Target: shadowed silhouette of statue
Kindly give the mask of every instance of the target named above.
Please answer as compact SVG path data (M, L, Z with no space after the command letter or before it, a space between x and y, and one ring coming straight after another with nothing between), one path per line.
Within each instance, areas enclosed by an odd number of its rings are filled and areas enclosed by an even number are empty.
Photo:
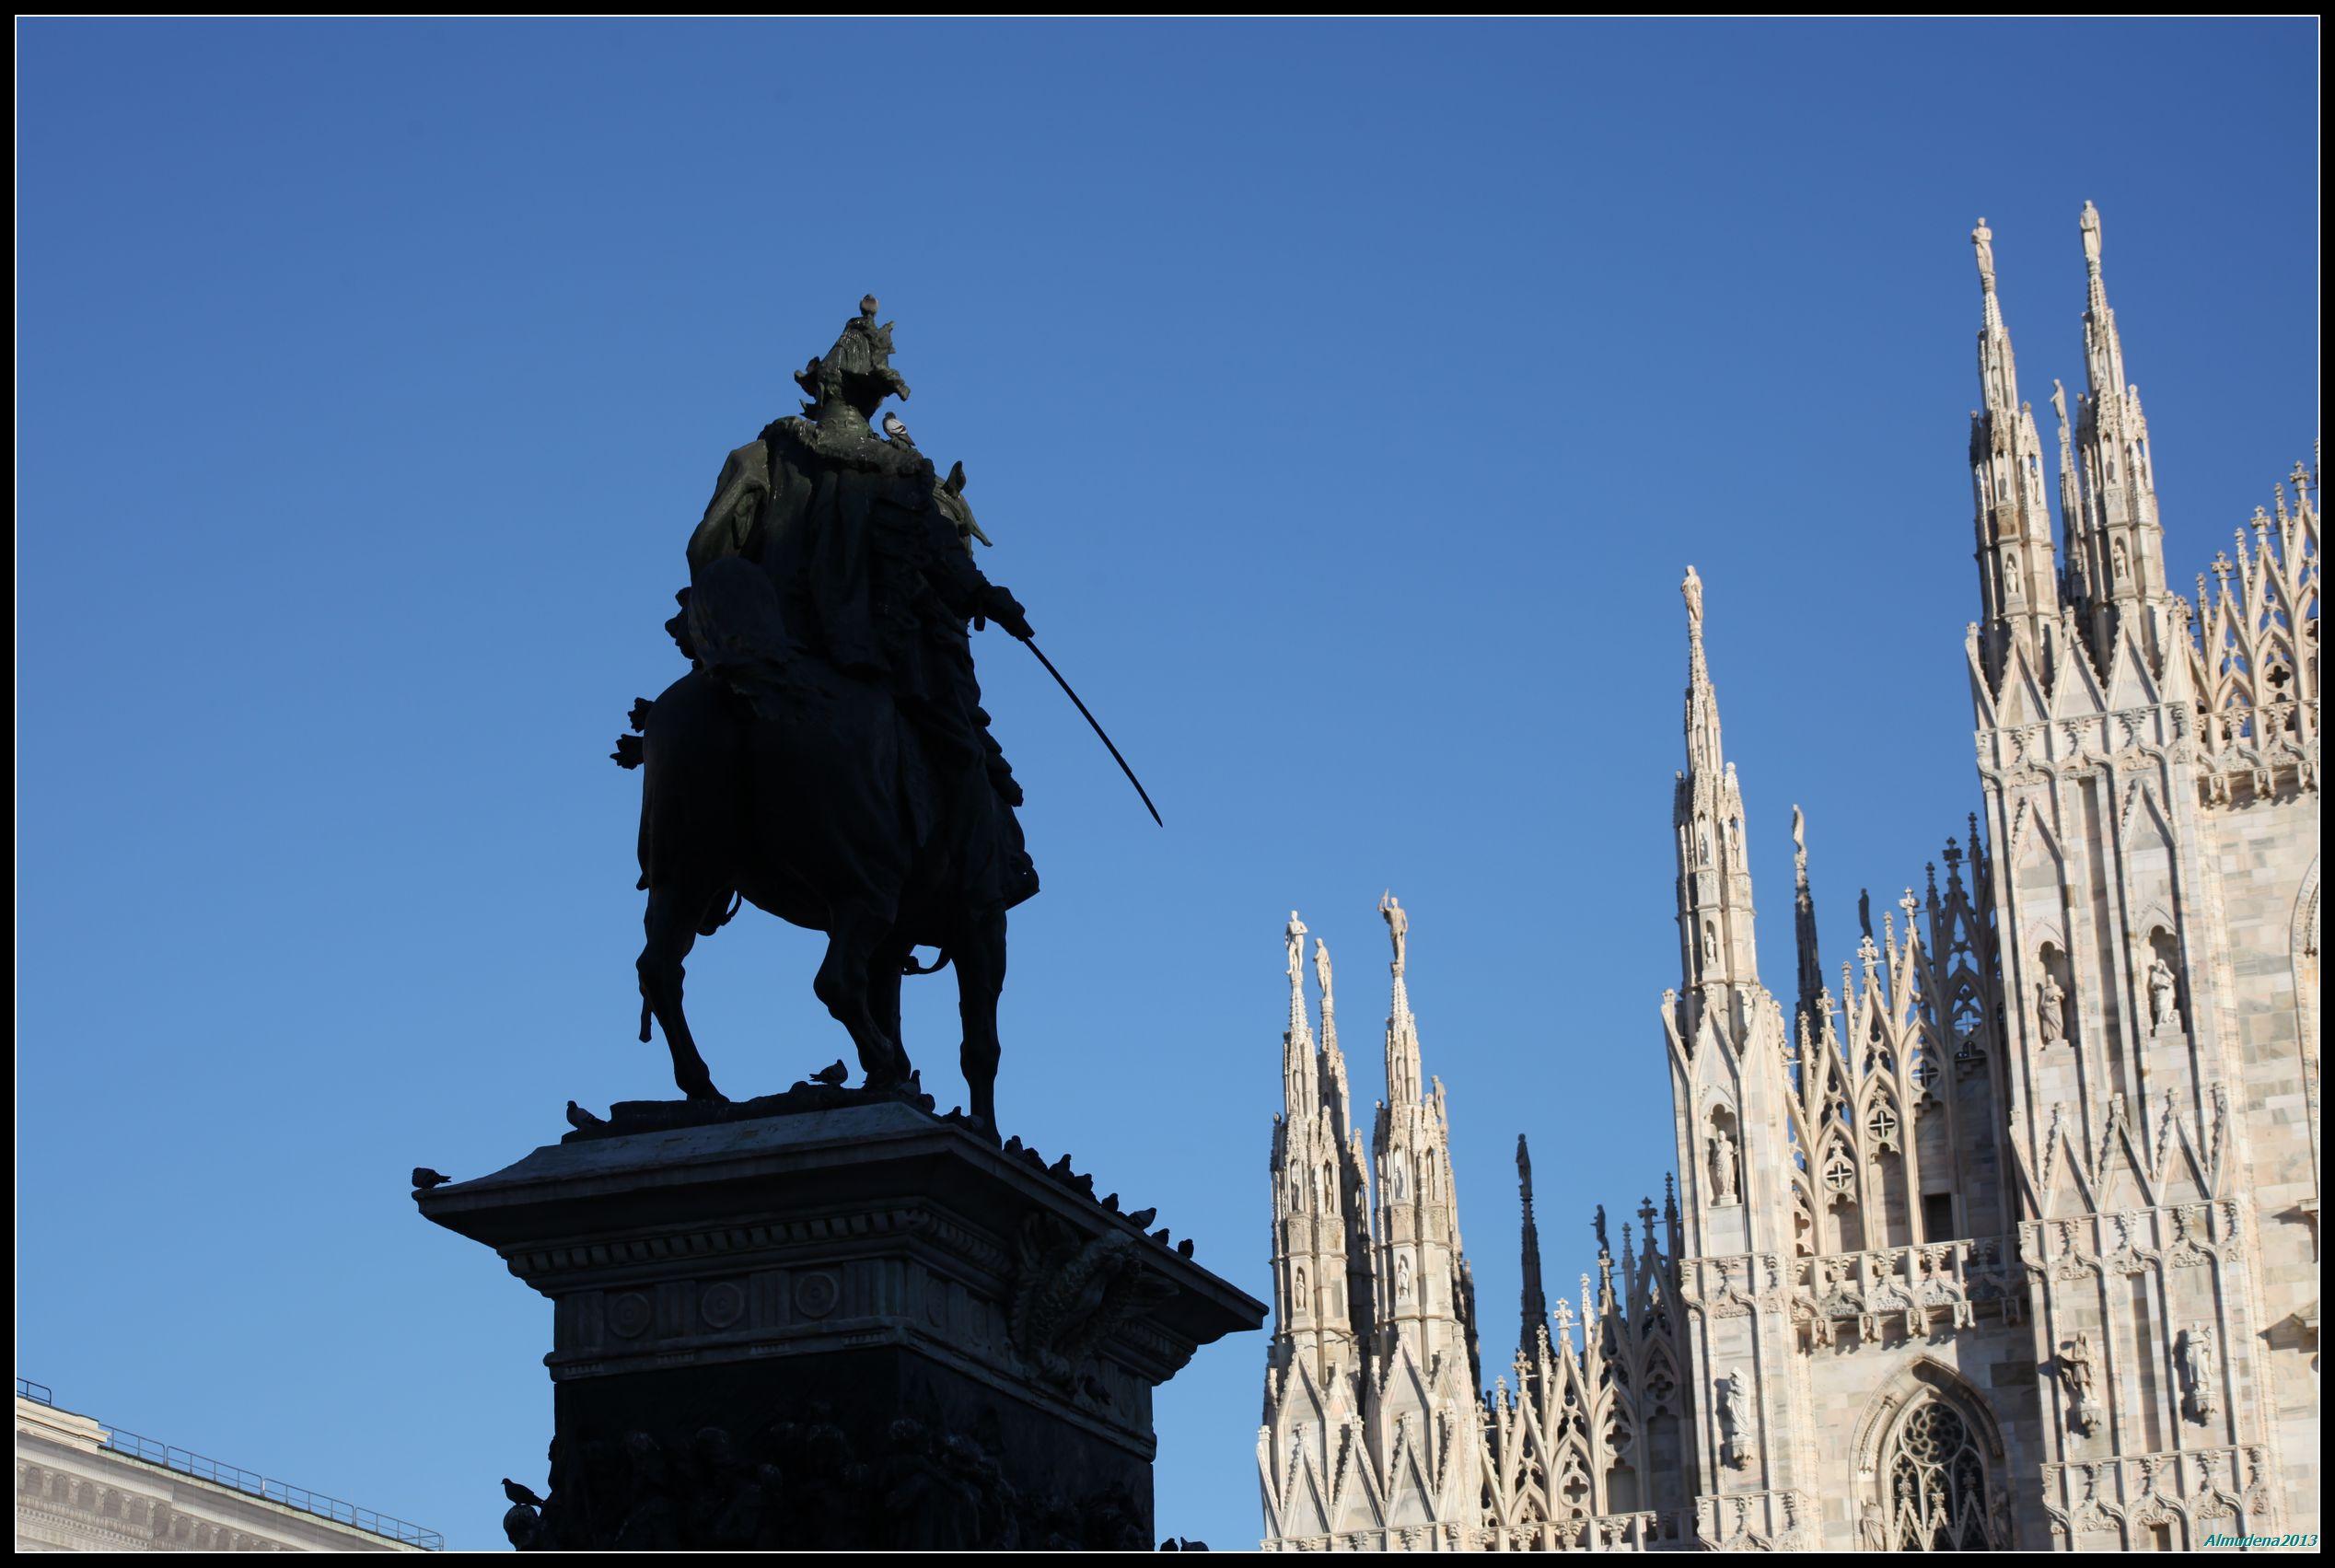
M993 1130L997 1003L1005 975L1006 912L1039 889L1014 809L1023 797L981 707L969 632L992 621L1018 639L1031 634L1020 605L973 565L971 540L985 540L964 500L961 463L943 482L899 423L890 441L868 424L883 400L910 390L891 364L892 331L868 296L829 353L796 374L809 401L730 455L687 551L691 582L668 629L693 668L652 703L635 704L636 746L619 741L617 761L645 767L639 854L647 905L639 969L643 1041L662 1028L679 1086L693 1100L721 1100L682 1011L683 961L696 939L724 925L743 900L829 938L813 989L852 1037L868 1089L907 1086L912 1068L900 1039L900 979L955 963L970 1115ZM915 964L915 947L941 949L932 966Z

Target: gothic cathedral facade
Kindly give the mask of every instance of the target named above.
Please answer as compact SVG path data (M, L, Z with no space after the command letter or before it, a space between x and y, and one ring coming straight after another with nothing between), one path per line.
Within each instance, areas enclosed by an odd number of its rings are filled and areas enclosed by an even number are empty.
M1983 305L1970 448L1981 615L1966 634L1982 811L1830 978L1819 959L1804 823L1795 810L1796 967L1787 998L1759 976L1743 807L1704 652L1702 584L1689 567L1685 761L1674 790L1680 983L1661 1000L1680 1179L1610 1246L1600 1210L1595 1270L1578 1303L1544 1296L1527 1148L1519 1138L1525 1279L1516 1353L1487 1393L1454 1189L1444 1086L1426 1088L1403 975L1408 917L1384 900L1395 954L1383 1103L1367 1148L1352 1119L1326 948L1315 947L1320 1043L1305 996L1302 923L1287 930L1291 1005L1272 1158L1274 1320L1258 1451L1268 1550L1687 1548L2178 1550L2318 1529L2318 546L2316 470L2299 468L2186 597L2170 587L2146 426L2104 287L2098 215L2086 203L2085 389L2073 403L2055 382L2056 472L2019 389L1984 220L1973 233Z

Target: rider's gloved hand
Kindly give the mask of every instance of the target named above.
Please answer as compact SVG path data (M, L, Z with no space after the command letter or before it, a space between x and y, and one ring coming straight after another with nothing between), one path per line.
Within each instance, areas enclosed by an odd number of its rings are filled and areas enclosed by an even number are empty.
M1028 641L1033 635L1023 607L1011 594L1002 587L993 585L983 607L985 615L1016 638Z

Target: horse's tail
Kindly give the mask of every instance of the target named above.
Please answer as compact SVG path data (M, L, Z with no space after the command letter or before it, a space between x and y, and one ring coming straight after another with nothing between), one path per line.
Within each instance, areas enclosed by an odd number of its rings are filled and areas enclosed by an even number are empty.
M912 951L902 959L901 973L905 976L924 975L938 972L951 962L949 951L944 947L938 949L935 960L929 965L919 965L913 956Z

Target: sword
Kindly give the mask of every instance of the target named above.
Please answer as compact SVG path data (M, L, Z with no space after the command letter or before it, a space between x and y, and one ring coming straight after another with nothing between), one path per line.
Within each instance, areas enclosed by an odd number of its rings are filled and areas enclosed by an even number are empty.
M1138 794L1156 824L1164 827L1164 822L1144 788L1107 733L1066 679L1030 637L1016 639L1028 648L1074 703L1105 746Z

